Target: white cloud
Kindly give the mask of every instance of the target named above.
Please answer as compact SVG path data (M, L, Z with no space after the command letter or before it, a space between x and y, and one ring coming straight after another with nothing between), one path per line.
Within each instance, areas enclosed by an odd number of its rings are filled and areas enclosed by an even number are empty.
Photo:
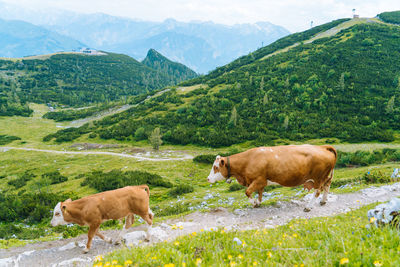
M139 19L155 21L161 21L167 18L173 18L180 21L198 20L203 21L212 21L225 24L246 23L253 23L259 21L268 21L285 27L291 31L300 31L309 28L311 20L317 25L339 18L352 16L352 9L355 8L357 13L364 17L372 17L384 11L400 10L400 0L318 0L201 0L170 0L166 1L154 0L116 0L112 1L106 0L5 0L2 1L30 8L53 8L66 9L78 12L87 13L102 12L108 14Z

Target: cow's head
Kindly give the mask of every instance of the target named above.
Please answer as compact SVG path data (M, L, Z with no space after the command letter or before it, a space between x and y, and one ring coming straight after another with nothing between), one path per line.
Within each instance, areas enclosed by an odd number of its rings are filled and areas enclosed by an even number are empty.
M226 163L226 158L223 158L219 156L217 156L215 161L214 162L211 170L209 175L207 179L209 183L214 183L217 181L223 180L227 178L228 174L228 171Z
M65 225L69 223L64 220L64 214L66 210L67 204L69 202L71 202L71 199L69 199L64 202L58 202L53 211L53 217L51 221L51 224L52 226Z

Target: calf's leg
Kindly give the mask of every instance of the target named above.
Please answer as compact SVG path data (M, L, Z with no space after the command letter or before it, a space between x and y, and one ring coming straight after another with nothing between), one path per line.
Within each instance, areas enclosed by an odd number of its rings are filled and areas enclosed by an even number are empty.
M134 214L130 214L125 217L125 223L122 230L121 231L115 242L115 246L116 245L120 244L122 239L126 232L129 227L133 224L134 220Z
M88 236L88 240L87 243L86 248L83 249L83 253L88 253L90 249L92 241L93 238L96 232L97 232L100 225L100 223L94 223L89 226Z
M153 213L149 208L148 211L146 214L140 215L146 222L148 227L147 226L146 237L145 241L150 241L150 237L151 237L150 233L153 221L154 215Z
M111 243L112 243L112 239L110 237L106 237L102 234L99 232L99 229L96 233L96 235L106 242Z

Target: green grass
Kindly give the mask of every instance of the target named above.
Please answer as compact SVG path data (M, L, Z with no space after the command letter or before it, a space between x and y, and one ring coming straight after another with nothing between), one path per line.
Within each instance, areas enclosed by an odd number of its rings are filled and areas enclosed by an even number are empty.
M117 260L119 264L124 264L127 260L132 261L132 266L162 266L173 263L177 266L299 266L339 266L341 261L349 260L346 266L373 266L379 262L385 266L398 266L400 262L400 237L397 230L389 227L367 229L368 220L366 214L367 210L375 205L369 205L358 210L333 217L294 220L287 224L273 229L263 229L247 231L237 231L227 232L222 229L214 231L201 232L178 238L174 241L159 243L154 245L123 249L110 253L104 257L103 264ZM235 237L242 241L241 246L233 241Z

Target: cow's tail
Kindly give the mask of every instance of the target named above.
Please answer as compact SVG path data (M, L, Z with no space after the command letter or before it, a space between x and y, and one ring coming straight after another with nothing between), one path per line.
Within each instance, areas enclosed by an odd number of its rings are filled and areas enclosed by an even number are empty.
M331 182L334 174L334 167L336 163L337 159L337 152L335 148L333 146L329 145L325 145L321 146L323 147L327 150L334 154L335 158L335 161L333 165L329 176L325 184L328 185L330 185Z
M147 193L149 198L150 194L149 187L146 185L141 185L138 187L143 188Z
M335 148L333 146L329 145L325 145L321 146L323 147L327 150L334 154L335 158L335 163L337 159L337 152Z

